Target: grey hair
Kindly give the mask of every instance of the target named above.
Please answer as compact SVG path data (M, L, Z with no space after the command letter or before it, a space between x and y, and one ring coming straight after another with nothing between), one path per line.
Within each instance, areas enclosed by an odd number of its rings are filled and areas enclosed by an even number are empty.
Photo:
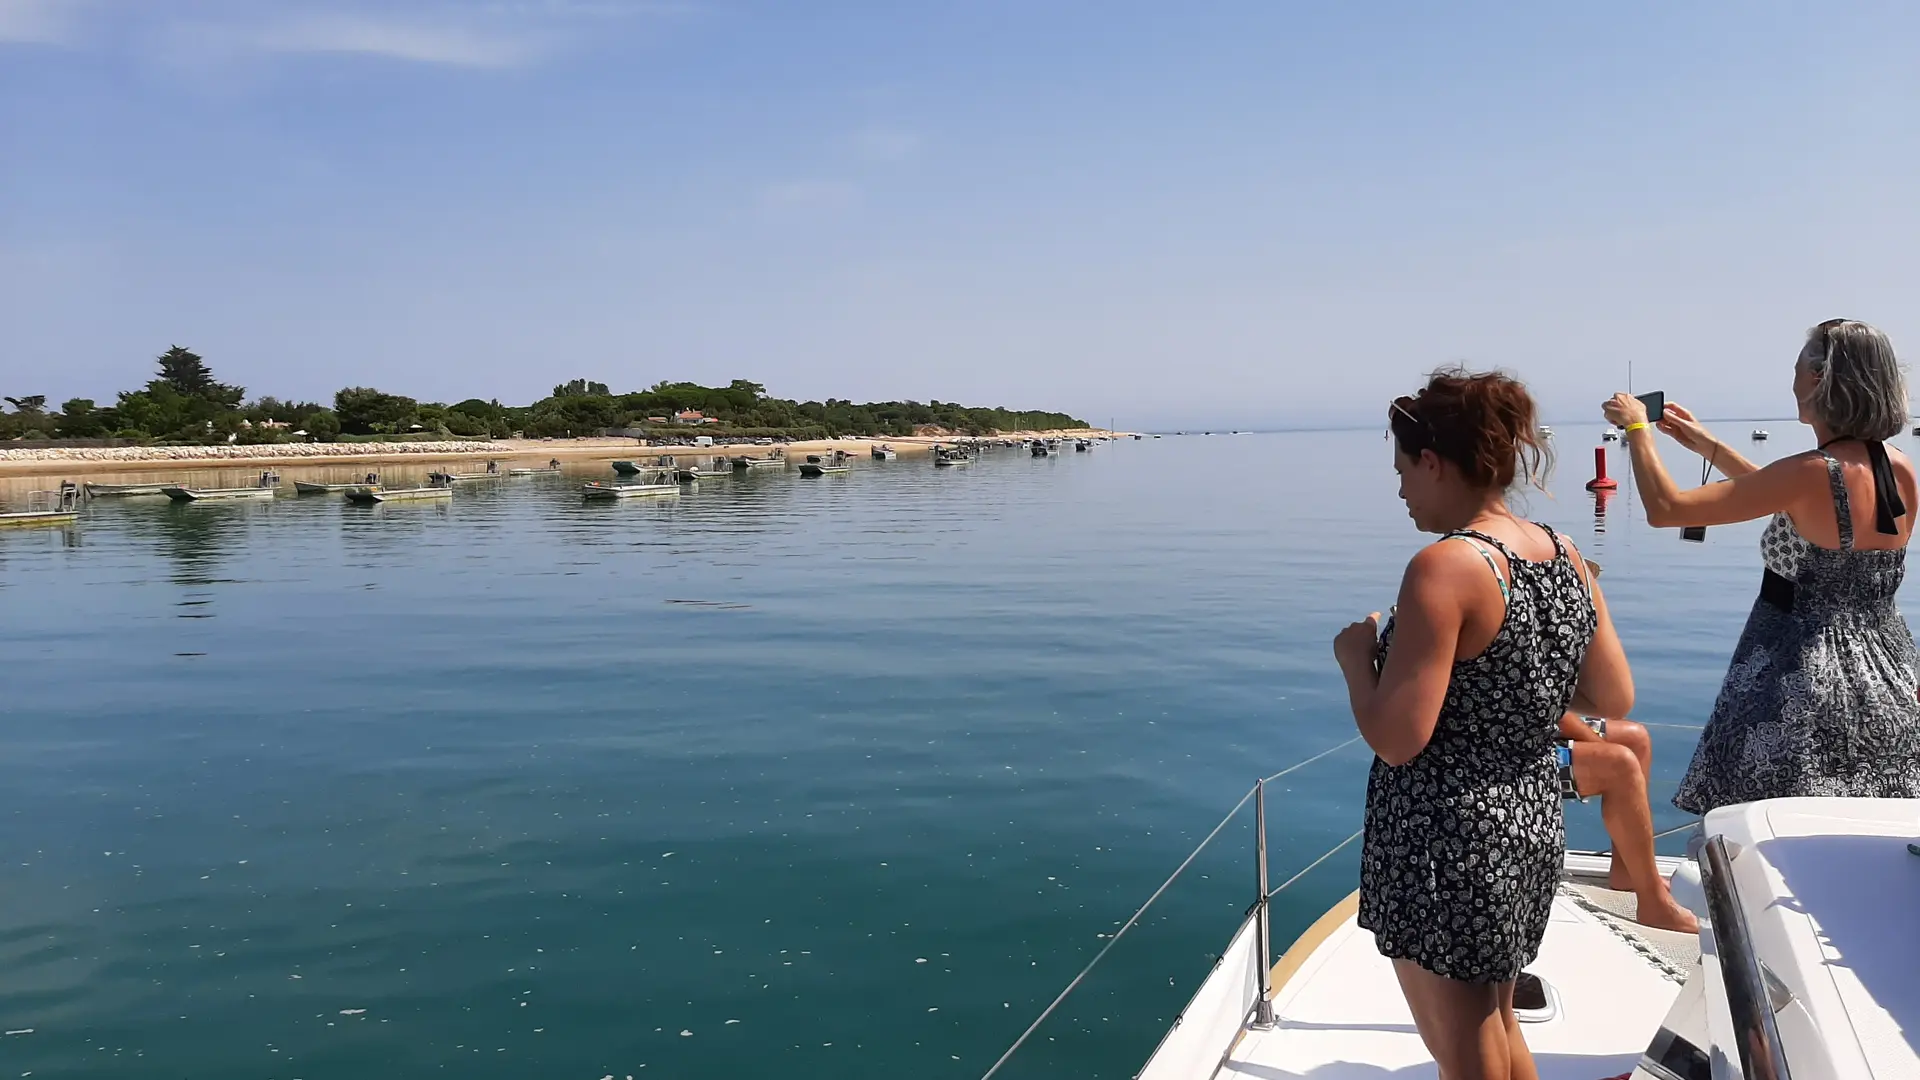
M1904 431L1909 419L1908 389L1903 371L1887 334L1864 322L1834 318L1810 329L1804 354L1818 379L1808 398L1809 407L1834 435L1866 439L1884 440Z

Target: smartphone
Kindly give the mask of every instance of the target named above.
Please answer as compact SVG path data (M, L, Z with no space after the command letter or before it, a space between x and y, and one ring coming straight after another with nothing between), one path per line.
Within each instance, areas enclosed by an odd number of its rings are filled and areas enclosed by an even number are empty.
M1655 391L1635 396L1645 406L1648 422L1657 424L1664 417L1665 398L1664 391Z
M1707 526L1686 526L1681 529L1680 536L1683 541L1702 543L1706 540Z

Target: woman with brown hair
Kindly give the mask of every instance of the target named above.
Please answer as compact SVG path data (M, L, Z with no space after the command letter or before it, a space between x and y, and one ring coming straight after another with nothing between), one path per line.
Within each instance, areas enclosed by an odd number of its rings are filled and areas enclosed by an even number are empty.
M1393 617L1377 639L1378 613L1341 631L1333 643L1359 731L1376 753L1368 786L1359 917L1393 965L1422 1038L1447 1080L1533 1080L1537 1075L1513 1011L1513 981L1539 951L1562 865L1564 834L1554 743L1560 718L1570 708L1592 715L1626 716L1633 704L1631 674L1599 589L1571 544L1548 527L1524 521L1509 508L1506 495L1518 479L1539 480L1547 457L1538 437L1535 404L1522 384L1502 374L1442 370L1418 394L1394 400L1389 411L1399 492L1417 529L1442 537L1416 554L1405 571Z

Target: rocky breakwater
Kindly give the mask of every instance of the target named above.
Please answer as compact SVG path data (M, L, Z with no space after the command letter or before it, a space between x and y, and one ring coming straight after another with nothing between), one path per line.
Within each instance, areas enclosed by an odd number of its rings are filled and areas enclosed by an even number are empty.
M106 463L163 462L207 463L233 461L285 460L290 462L363 457L482 455L500 453L499 449L486 442L443 441L417 442L293 443L250 445L79 447L55 447L0 449L0 461L27 462L73 462Z

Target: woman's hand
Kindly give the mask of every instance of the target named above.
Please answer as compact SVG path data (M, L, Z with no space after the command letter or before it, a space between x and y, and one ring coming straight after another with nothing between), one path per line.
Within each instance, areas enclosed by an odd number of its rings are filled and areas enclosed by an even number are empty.
M1665 407L1665 415L1656 422L1659 429L1670 436L1683 447L1704 457L1708 455L1716 441L1703 424L1699 423L1691 412L1678 404L1668 403Z
M1372 673L1374 660L1379 643L1379 625L1380 613L1374 611L1363 620L1349 625L1338 633L1334 640L1334 654L1343 673L1351 674L1358 669Z
M1608 421L1623 430L1633 424L1643 424L1648 422L1645 404L1631 394L1622 392L1617 393L1602 405L1603 414Z

